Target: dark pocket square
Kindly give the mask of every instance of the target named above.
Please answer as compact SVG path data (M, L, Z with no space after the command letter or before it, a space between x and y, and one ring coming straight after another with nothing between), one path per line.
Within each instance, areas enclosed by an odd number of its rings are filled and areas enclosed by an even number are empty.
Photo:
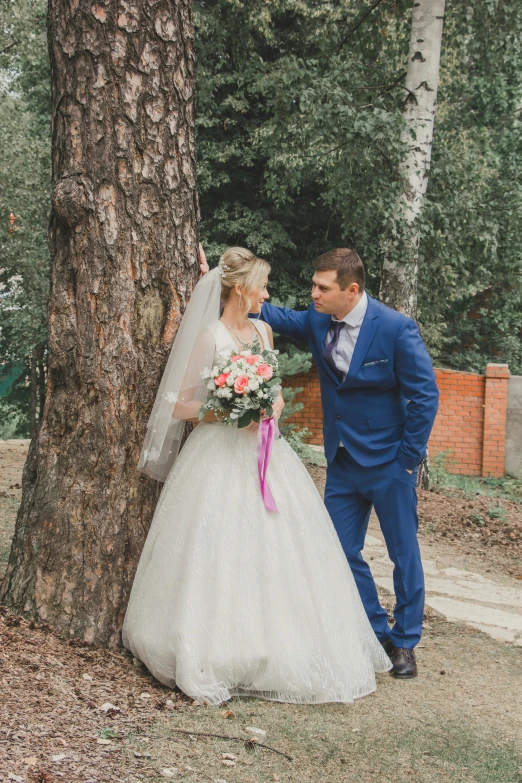
M365 367L369 367L378 365L382 365L386 364L390 360L386 359L381 359L363 364L363 368Z

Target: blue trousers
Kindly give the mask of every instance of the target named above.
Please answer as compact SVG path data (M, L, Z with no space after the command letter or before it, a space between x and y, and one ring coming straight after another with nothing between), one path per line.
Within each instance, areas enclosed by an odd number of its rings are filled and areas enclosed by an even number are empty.
M364 467L356 463L345 448L339 448L333 462L328 464L325 494L325 502L352 571L364 606L373 629L379 640L391 639L395 646L412 649L421 639L424 604L424 577L417 537L418 524L416 486L416 471L410 475L396 460L373 467ZM396 600L394 625L390 628L386 610L380 605L376 586L369 567L361 555L372 507L375 507L390 558L394 565L393 578Z

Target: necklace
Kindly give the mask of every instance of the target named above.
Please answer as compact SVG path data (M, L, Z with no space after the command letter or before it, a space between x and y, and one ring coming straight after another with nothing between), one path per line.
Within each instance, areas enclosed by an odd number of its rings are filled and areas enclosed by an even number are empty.
M243 347L248 347L250 344L242 339L230 326L222 317L220 319L233 335L236 337ZM251 329L252 337L252 341L254 341L257 335L254 329L251 324L249 324Z

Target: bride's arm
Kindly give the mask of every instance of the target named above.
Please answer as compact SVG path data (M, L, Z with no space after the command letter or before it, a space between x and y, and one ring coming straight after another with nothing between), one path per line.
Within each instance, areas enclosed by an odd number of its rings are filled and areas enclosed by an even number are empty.
M174 419L190 421L194 423L199 423L198 414L200 409L207 399L206 383L202 378L203 369L212 365L215 349L215 338L210 330L206 329L197 339L187 365L179 394L173 409L172 415ZM202 421L215 421L216 417L213 412L209 412Z

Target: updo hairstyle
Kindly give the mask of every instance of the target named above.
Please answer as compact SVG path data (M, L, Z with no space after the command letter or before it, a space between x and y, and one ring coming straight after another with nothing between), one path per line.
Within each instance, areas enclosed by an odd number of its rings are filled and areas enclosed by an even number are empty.
M222 278L221 297L223 304L227 302L236 285L240 286L245 301L244 314L248 315L251 308L251 302L249 295L252 291L263 286L271 269L267 261L257 257L249 250L239 247L231 247L226 250L219 262Z

